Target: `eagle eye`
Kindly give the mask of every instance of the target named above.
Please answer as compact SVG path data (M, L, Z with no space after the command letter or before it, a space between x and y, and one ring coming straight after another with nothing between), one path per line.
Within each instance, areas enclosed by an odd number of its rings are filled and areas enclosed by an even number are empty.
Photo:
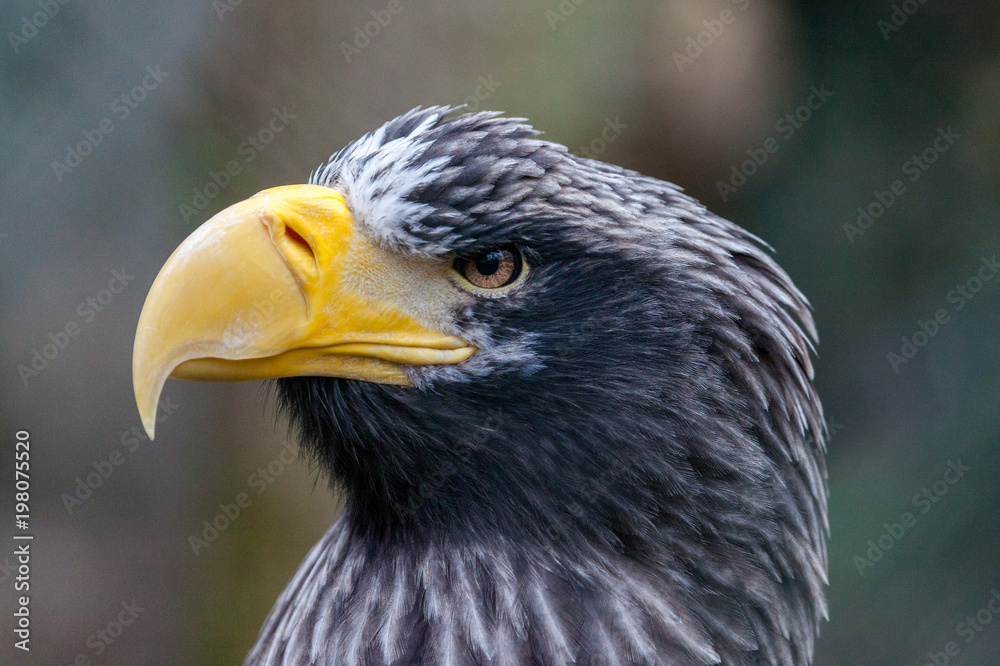
M457 257L454 262L454 269L467 283L478 290L494 291L509 287L517 282L524 272L524 261L520 252L516 247L508 246L484 251L469 257Z

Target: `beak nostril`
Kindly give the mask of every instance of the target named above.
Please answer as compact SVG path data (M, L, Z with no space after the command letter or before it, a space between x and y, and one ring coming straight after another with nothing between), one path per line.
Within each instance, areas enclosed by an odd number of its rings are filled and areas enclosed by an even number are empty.
M304 251L312 255L313 253L312 249L308 242L292 227L286 225L285 230L285 236L294 244L299 246Z
M272 231L274 242L298 280L306 283L315 281L318 276L318 268L317 259L314 249L304 236L290 225L284 223Z

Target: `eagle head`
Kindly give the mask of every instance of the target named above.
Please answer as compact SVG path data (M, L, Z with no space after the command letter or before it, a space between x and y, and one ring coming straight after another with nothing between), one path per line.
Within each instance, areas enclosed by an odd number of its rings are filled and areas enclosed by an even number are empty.
M569 153L517 119L438 107L411 111L347 146L313 173L308 184L268 189L217 214L177 248L153 284L139 321L134 354L136 398L151 435L157 399L167 376L204 380L275 379L277 395L307 450L344 494L344 513L308 557L274 609L246 663L435 664L810 664L819 621L826 615L824 424L809 357L815 333L807 301L755 236L711 213L670 183Z

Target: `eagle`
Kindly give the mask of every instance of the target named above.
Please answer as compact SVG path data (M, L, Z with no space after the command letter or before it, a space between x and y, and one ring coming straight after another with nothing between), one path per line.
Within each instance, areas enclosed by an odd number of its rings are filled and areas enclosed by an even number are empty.
M308 555L271 611L245 665L809 665L820 623L827 617L825 426L810 356L818 340L808 302L757 236L714 214L670 183L572 153L544 139L522 118L436 106L408 111L338 151L303 184L271 188L223 210L193 232L170 256L152 285L140 315L132 357L138 410L152 438L158 397L168 377L208 381L270 380L305 455L317 463L344 501L340 517Z

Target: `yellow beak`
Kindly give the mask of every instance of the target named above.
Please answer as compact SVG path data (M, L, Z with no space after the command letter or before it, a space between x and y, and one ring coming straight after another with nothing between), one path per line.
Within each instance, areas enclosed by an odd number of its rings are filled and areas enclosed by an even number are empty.
M153 439L157 403L167 376L206 381L234 381L308 375L332 376L408 386L405 365L461 363L476 350L462 340L435 330L407 312L397 281L382 278L395 270L387 254L358 231L341 194L329 188L311 185L293 185L266 190L217 214L188 237L172 254L152 285L140 316L133 353L133 378L136 400L145 430Z

